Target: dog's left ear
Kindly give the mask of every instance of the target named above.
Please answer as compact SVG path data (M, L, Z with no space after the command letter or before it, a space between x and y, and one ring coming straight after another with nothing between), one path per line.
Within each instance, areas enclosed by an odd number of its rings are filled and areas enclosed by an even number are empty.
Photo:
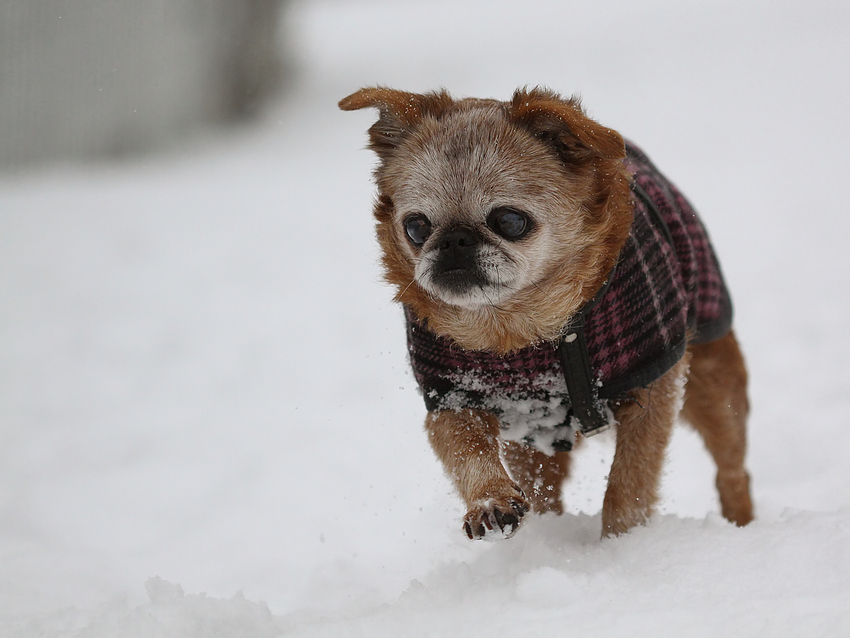
M517 124L527 129L536 137L553 146L565 162L572 162L588 160L594 156L613 160L625 157L625 145L622 136L614 130L602 126L585 115L578 99L574 98L566 100L554 92L540 88L528 89L517 89L508 105L509 116Z
M374 106L380 110L379 120L369 129L370 137L370 148L383 159L387 158L408 134L416 128L423 117L429 116L438 117L454 102L446 90L423 94L412 93L381 87L364 88L341 100L338 105L342 110L351 111Z

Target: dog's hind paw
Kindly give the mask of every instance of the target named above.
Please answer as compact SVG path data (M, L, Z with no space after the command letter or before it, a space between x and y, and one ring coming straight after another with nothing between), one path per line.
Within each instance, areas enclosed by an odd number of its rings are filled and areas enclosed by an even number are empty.
M463 527L469 539L473 540L502 538L507 539L514 535L518 529L525 515L529 510L529 504L521 490L516 488L519 493L515 496L483 499L474 503L463 519Z

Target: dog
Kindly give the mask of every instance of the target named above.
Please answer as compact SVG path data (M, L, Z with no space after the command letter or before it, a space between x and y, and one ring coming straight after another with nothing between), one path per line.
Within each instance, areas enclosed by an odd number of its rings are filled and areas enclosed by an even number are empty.
M752 520L753 510L746 468L747 370L732 328L732 304L708 237L692 206L635 145L587 116L580 102L543 88L518 89L509 101L452 98L446 91L418 94L377 87L362 89L340 101L341 110L379 109L378 121L369 129L369 147L377 154L375 218L385 276L405 310L410 359L428 410L425 425L429 442L467 507L462 526L469 539L511 537L530 511L562 513L561 490L570 468L570 449L583 438L614 425L617 441L602 508L602 536L618 535L649 520L656 502L665 452L676 417L680 415L700 433L717 467L716 481L723 517L741 527Z

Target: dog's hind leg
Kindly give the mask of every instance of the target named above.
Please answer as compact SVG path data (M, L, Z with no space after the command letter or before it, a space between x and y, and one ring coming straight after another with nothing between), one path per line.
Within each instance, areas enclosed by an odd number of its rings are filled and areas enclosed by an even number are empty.
M509 537L516 531L529 508L529 504L522 489L510 478L500 458L499 419L488 411L464 409L459 411L449 410L429 412L425 425L431 446L442 463L447 473L453 480L468 509L464 519L464 528L469 539L480 539L497 530L503 537Z
M615 452L603 505L602 516L603 536L620 534L637 525L645 523L651 514L658 497L658 488L666 450L674 422L682 403L683 388L689 358L686 354L674 367L649 386L632 392L631 398L623 401L615 410L617 434Z
M749 408L747 393L747 374L742 355L734 334L730 333L715 342L691 346L692 359L682 415L701 435L717 466L716 484L719 493L723 517L740 526L748 524L753 517L748 474L744 467L746 448L746 424Z
M562 486L569 473L570 459L570 452L556 452L551 456L521 443L506 440L504 444L504 457L512 476L524 491L531 503L532 509L535 513L553 512L559 514L564 513L561 498Z

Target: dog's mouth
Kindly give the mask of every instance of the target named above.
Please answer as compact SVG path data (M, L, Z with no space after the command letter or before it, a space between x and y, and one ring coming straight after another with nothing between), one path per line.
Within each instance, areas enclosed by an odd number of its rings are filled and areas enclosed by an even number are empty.
M449 304L469 308L475 308L487 305L496 305L513 289L498 278L494 279L477 260L464 266L448 265L436 260L417 279L422 287L432 295Z
M436 268L432 269L431 280L433 285L454 296L464 296L473 291L480 290L491 285L484 272L476 265L472 267Z

